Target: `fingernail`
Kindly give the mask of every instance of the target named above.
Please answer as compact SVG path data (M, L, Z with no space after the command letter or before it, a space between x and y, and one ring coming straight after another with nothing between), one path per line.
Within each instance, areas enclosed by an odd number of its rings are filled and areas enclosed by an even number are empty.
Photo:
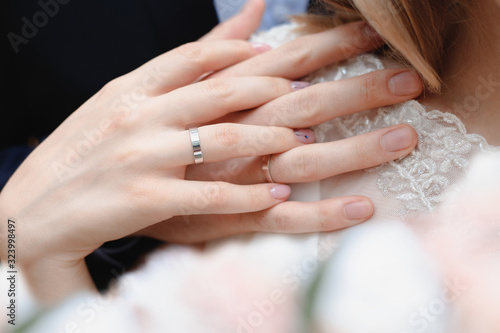
M354 221L361 220L369 218L372 214L373 213L373 209L371 203L366 200L362 200L364 201L359 201L348 204L344 207L344 209L345 215L348 220Z
M389 89L394 95L401 96L415 95L420 93L422 90L422 84L420 80L416 74L411 72L404 72L396 75L391 78L389 82Z
M299 141L306 144L314 143L316 139L315 134L312 130L306 129L299 129L301 130L296 130L295 133L296 136Z
M303 81L295 81L290 83L291 86L294 91L297 91L308 87L311 86L311 83Z
M273 198L277 200L284 200L288 198L291 193L291 189L289 186L285 185L279 185L274 187L273 187L270 191Z
M412 144L413 138L411 130L406 126L404 126L397 129L391 131L382 136L381 141L381 147L385 150L389 152L395 152L409 148Z
M259 53L263 53L268 51L271 50L271 46L267 44L256 42L250 42L251 46Z
M369 24L367 22L363 28L363 32L368 38L373 39L382 39L381 35Z

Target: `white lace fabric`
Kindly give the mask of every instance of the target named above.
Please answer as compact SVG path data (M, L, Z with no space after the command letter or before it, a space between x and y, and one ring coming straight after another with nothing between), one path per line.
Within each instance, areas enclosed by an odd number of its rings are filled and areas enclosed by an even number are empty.
M471 160L479 152L493 149L482 136L468 133L464 125L455 115L437 110L429 111L421 104L414 100L402 104L354 114L334 119L314 127L318 142L326 142L340 140L398 124L409 124L417 131L419 139L417 147L409 156L365 172L377 173L376 185L388 199L396 199L401 201L403 205L400 210L402 214L417 211L429 211L442 202L446 191L464 177ZM385 68L382 60L371 54L365 54L339 64L326 67L306 77L305 80L314 84L350 78ZM269 32L263 33L253 38L257 41L276 46L299 36L295 29L298 25L290 24L275 28ZM321 182L322 198L346 194L334 189L345 175ZM355 176L366 186L374 183L360 178L359 173ZM352 176L347 181L352 188Z

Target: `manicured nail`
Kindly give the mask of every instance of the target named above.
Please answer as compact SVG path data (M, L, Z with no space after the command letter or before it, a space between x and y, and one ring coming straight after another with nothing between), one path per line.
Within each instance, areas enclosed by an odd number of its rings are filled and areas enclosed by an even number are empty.
M294 91L297 91L308 87L311 86L311 83L302 81L295 81L290 83L291 86Z
M395 152L409 148L411 145L413 140L413 136L411 130L406 126L401 127L389 132L382 136L380 144L383 149L389 152Z
M272 47L270 45L262 43L256 42L250 42L251 46L259 53L263 53L268 51L271 50Z
M345 215L348 220L354 221L363 220L369 218L372 214L373 212L373 208L370 202L366 200L362 200L364 201L359 201L348 204L344 207L344 209Z
M296 136L299 141L303 143L308 144L314 143L316 139L315 135L313 131L308 129L303 129L299 130L296 130L295 133Z
M291 193L291 189L289 186L285 185L277 185L270 190L272 197L277 200L284 200L288 198Z
M415 95L420 93L422 90L422 84L417 74L410 72L404 72L396 75L391 78L389 82L389 89L394 95L401 96Z

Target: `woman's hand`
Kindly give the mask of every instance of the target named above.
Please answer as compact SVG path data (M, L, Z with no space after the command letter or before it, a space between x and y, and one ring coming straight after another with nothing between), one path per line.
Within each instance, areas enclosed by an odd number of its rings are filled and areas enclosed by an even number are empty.
M92 283L85 266L84 257L105 242L126 236L159 222L177 216L200 214L237 214L264 210L285 201L290 191L288 186L273 184L237 185L225 182L185 181L186 166L194 163L193 147L188 129L192 123L206 123L232 112L254 108L293 91L290 81L278 78L255 77L213 79L192 84L205 73L220 70L258 54L252 44L242 41L216 41L184 45L153 60L134 71L109 83L68 118L32 153L11 178L0 195L0 219L5 222L10 219L16 222L18 261L38 297L48 300L56 299L84 286L91 288ZM251 156L279 153L312 142L296 135L293 129L239 124L217 124L198 127L205 163ZM267 145L256 146L251 143L263 135L270 140ZM1 237L2 260L6 259L6 237ZM2 236L6 235L6 223L1 223Z
M337 117L383 106L400 103L416 97L421 93L423 86L418 76L403 68L383 70L346 80L318 84L291 94L285 95L255 109L226 115L214 122L260 125L283 126L291 128L314 126ZM369 218L373 212L373 206L367 197L342 197L317 202L301 203L287 202L262 211L244 214L200 215L190 217L188 223L185 217L177 217L142 230L138 234L172 242L193 243L240 233L257 231L299 233L304 232L341 229L363 221ZM341 141L297 147L282 154L274 155L271 160L273 180L282 183L296 183L316 181L344 173L376 166L405 156L411 152L417 143L417 134L409 125L399 125ZM381 39L361 21L319 33L301 37L278 48L258 55L214 74L209 78L221 78L238 77L247 73L254 75L277 75L293 79L297 79L315 70L358 54L370 51L382 43ZM201 165L192 165L187 168L186 178L199 181L222 181L238 184L253 184L266 182L260 156ZM267 137L254 140L255 148L267 144ZM249 6L240 16L250 15ZM209 38L220 38L224 34L215 34ZM248 4L254 6L260 4L258 0ZM227 25L235 25L237 21L228 21Z

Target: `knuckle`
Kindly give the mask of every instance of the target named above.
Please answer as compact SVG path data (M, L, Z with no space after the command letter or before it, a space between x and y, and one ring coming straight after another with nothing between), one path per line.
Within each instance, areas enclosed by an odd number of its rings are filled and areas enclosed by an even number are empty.
M314 121L317 116L318 112L321 108L321 97L319 93L313 89L311 89L306 92L299 93L294 95L295 99L293 108L295 112L293 113L299 116L300 120L306 123L310 123Z
M240 140L240 134L236 126L232 124L218 124L215 129L215 142L223 147L228 148L236 146Z
M272 96L280 96L282 95L290 92L290 85L287 80L275 78L266 78L264 82L265 86L265 91L266 91Z
M371 73L363 76L360 86L359 84L360 94L361 100L368 101L373 101L378 98L379 94L378 95L379 88L382 82L380 76L376 73Z
M295 135L292 130L287 128L275 127L276 128L271 128L273 135L272 141L276 146L281 148L282 152L293 146L298 145Z
M205 194L207 201L212 208L219 209L224 207L228 205L229 199L229 190L227 184L220 182L216 182L212 185L210 185L205 189Z
M283 50L285 54L284 58L288 58L292 59L293 66L297 66L299 68L306 66L312 62L312 56L311 49L307 47L304 47L303 40L298 39L284 45Z
M256 226L254 230L261 232L275 232L277 231L287 233L291 228L291 215L288 211L284 211L279 213L272 216L266 216L261 212L253 214L254 220L253 224Z
M211 100L218 104L228 103L230 98L234 95L235 89L233 85L226 79L221 79L215 78L207 81L206 82L204 91L206 96Z
M356 160L356 161L360 162L364 165L372 165L373 163L376 159L373 153L378 153L372 149L372 145L371 145L363 139L359 138L354 140L353 147L353 155Z
M264 212L262 211L258 211L260 212L256 212L249 214L239 214L238 217L238 224L241 225L245 223L247 224L247 228L249 232L260 232L268 229L263 229L266 225L268 222L265 221L266 217Z
M140 166L145 160L149 160L151 156L148 151L144 148L137 145L127 145L127 147L121 148L114 152L110 153L106 167L111 169L116 168L126 168L124 169ZM132 181L132 187L135 183L137 186L146 185L147 179L139 177ZM152 170L154 166L150 165L150 170ZM142 176L146 178L146 175Z
M321 232L322 231L329 231L335 229L334 227L335 223L334 224L334 219L331 213L331 208L327 205L319 205L314 214L319 226Z
M151 184L148 177L137 177L130 180L125 186L123 193L127 196L132 208L140 212L144 212L146 211L150 213L153 208L151 204L154 200L155 194L155 188Z
M202 62L204 58L204 48L203 48L201 43L197 42L193 42L182 45L175 49L175 52L181 56L183 58L188 61L188 62L197 64Z
M124 105L118 109L109 116L108 120L108 124L110 124L106 127L110 130L118 131L121 129L126 130L130 130L136 126L138 121L138 112L134 112L127 106Z
M293 177L298 179L301 181L313 181L318 173L318 165L319 167L318 159L318 155L316 152L312 151L309 152L304 150L297 152L295 156L294 155L290 164L291 170Z
M235 73L244 73L249 76L249 73L254 73L256 68L260 68L264 66L266 63L263 59L257 56L258 57L252 57L248 58L243 62L235 65L238 69L239 70Z
M248 193L249 206L255 208L260 208L262 200L260 199L263 197L262 192L260 189L254 186L252 186L248 188L249 192Z
M119 78L114 79L105 84L100 91L100 96L103 97L111 97L119 95L123 93L125 87L124 86L123 79L119 77Z
M292 217L290 213L291 212L285 211L283 213L277 214L273 221L273 227L274 231L280 231L278 232L288 233L291 229Z

